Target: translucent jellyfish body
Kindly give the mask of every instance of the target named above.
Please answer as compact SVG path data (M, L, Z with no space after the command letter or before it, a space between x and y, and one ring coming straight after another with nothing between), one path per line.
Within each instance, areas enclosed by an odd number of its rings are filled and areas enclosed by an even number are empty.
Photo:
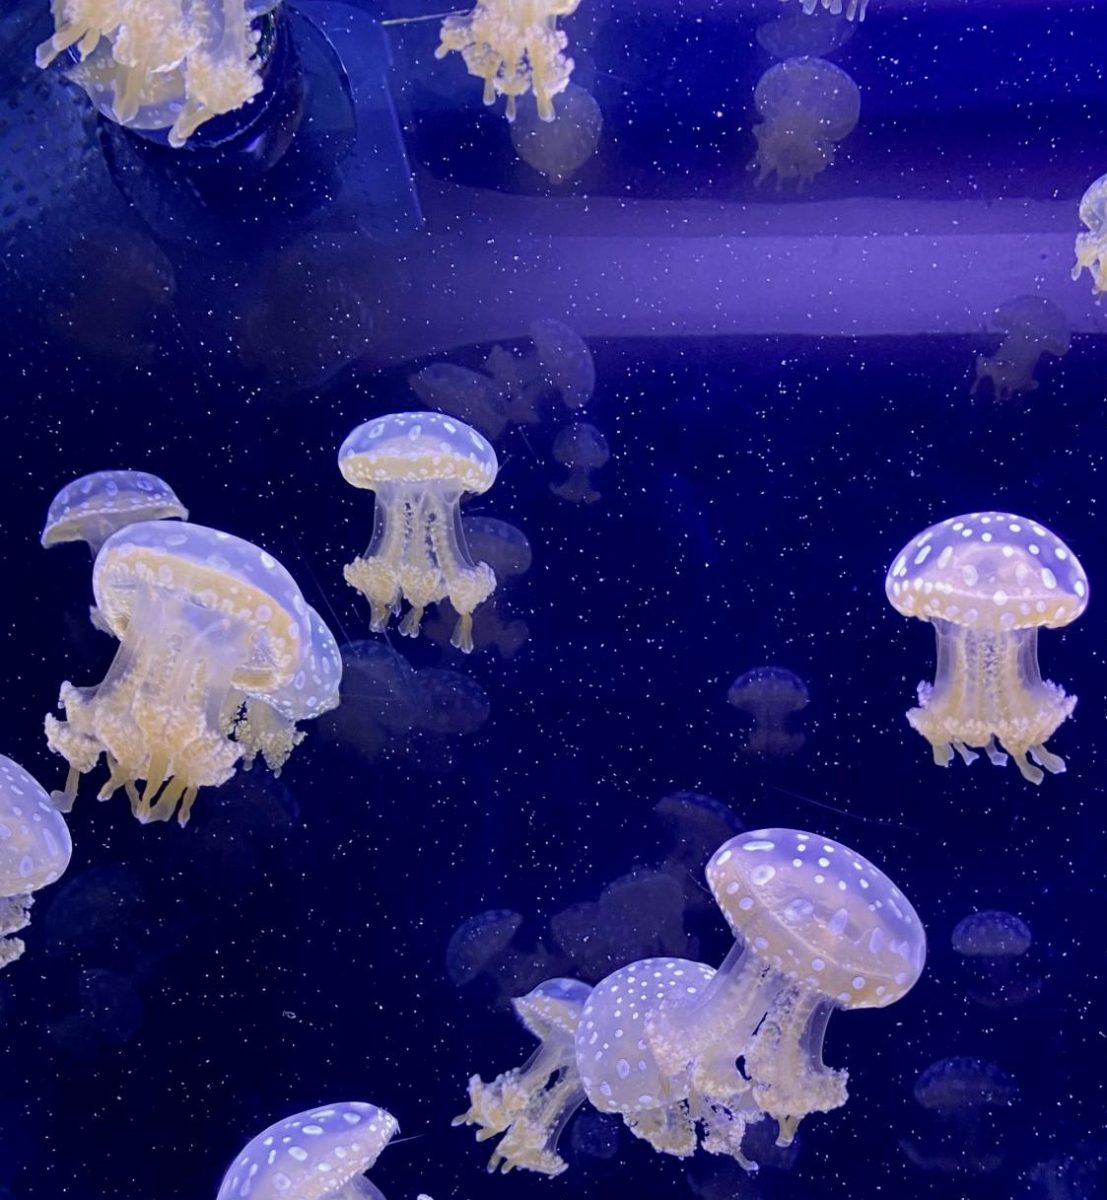
M92 771L103 753L111 775L98 794L104 800L123 786L139 821L169 820L180 806L178 822L186 824L198 789L227 782L244 750L282 761L298 738L292 722L334 704L340 675L331 637L307 605L288 572L262 549L228 534L188 523L147 522L127 527L108 539L95 562L93 583L96 602L107 626L122 643L102 684L92 688L62 685L60 700L67 719L46 718L47 741L71 766L62 804L75 799L80 775ZM246 704L243 745L230 739L242 705Z
M494 440L502 434L509 420L507 402L496 382L486 374L449 362L435 362L408 377L409 386L421 402L432 408L469 422L489 438Z
M913 538L894 560L886 578L886 595L900 614L929 621L936 630L938 663L935 682L919 684L919 707L907 711L908 722L931 744L936 764L949 766L955 751L969 764L978 757L969 747L983 748L994 765L1003 765L1007 758L997 747L997 742L1011 755L1024 778L1037 785L1043 778L1041 767L1056 773L1064 770L1064 760L1046 749L1045 742L1071 713L1077 701L1057 685L1041 678L1037 656L1038 628L1060 628L1082 615L1088 600L1088 578L1072 551L1043 525L1013 514L982 512L946 519Z
M965 961L970 977L968 993L970 999L984 1007L995 1009L1016 1007L1034 998L1041 990L1041 981L1025 964L1025 958L1033 943L1031 929L1021 918L1009 912L989 910L973 913L959 921L952 934L952 947Z
M601 110L592 95L585 89L569 84L559 102L556 122L543 121L536 112L532 118L529 110L524 110L511 125L511 142L521 159L556 185L566 181L596 153L603 125Z
M107 539L121 528L135 523L173 518L187 520L188 512L169 485L157 476L146 472L127 470L109 470L88 474L70 482L59 491L50 504L40 543L46 548L66 542L85 541L96 555Z
M1034 373L1044 355L1060 357L1068 352L1071 342L1070 328L1064 313L1056 304L1042 297L1022 296L999 305L992 319L993 328L1005 335L1003 343L993 355L977 357L975 378L971 391L975 395L987 379L996 401L1006 401L1016 394L1035 391L1039 387Z
M381 1192L364 1176L398 1130L398 1123L388 1111L365 1102L353 1101L320 1106L278 1121L254 1137L234 1160L224 1176L216 1200L367 1200L381 1200Z
M19 958L25 949L23 941L14 935L28 926L34 892L56 881L65 871L70 861L72 846L66 822L45 791L29 773L6 756L0 755L0 969Z
M711 1097L739 1096L748 1086L751 1103L778 1122L778 1144L787 1146L804 1116L842 1106L846 1099L846 1072L827 1068L821 1060L825 1028L833 1010L886 1006L902 998L919 977L925 958L925 933L913 908L888 877L849 848L820 836L787 829L769 829L743 834L724 844L709 861L705 874L712 893L735 935L737 943L700 997L666 1002L647 1024L647 1039L665 1076L676 1079L686 1073L690 1090ZM737 1058L744 1058L744 1076L734 1067Z
M417 637L425 607L448 597L459 617L451 643L468 654L472 649L472 612L495 590L496 578L488 564L472 562L463 533L459 506L462 493L482 494L493 485L498 467L495 452L486 439L464 423L439 413L397 413L360 424L346 439L339 452L339 467L348 484L375 492L373 537L365 554L344 568L345 580L371 602L371 628L380 633L405 598L411 606L399 629L406 636Z
M754 93L755 106L763 121L753 127L758 149L749 169L758 171L758 184L775 173L778 188L786 181L795 181L800 190L834 161L836 145L854 129L860 116L860 92L851 77L835 64L816 58L791 58L771 66L759 80Z
M471 12L446 16L435 57L442 58L452 51L460 51L468 72L484 81L483 102L491 106L499 96L505 96L505 115L510 122L516 117L516 98L533 90L538 114L543 121L554 120L553 98L567 88L575 63L563 53L568 43L567 35L556 27L558 18L573 14L580 0L479 0Z
M797 752L805 743L805 734L790 728L790 718L809 704L808 688L799 677L783 667L766 666L747 671L734 680L728 692L728 703L753 717L754 725L742 749L749 754L772 756L785 756Z
M541 421L543 404L551 396L571 410L578 411L586 405L594 393L596 382L595 364L587 342L573 329L557 319L547 318L533 322L529 330L533 345L531 350L518 355L498 344L489 352L484 369L495 382L506 401L508 421L518 424L535 424Z
M801 57L827 57L848 42L855 32L855 26L824 8L813 7L806 13L791 5L781 8L773 19L758 26L756 32L757 41L773 58L782 59Z
M561 498L574 503L590 504L600 499L600 494L593 484L592 475L610 460L610 450L606 439L598 428L588 423L575 423L561 429L553 441L552 454L555 460L568 469L568 475L564 480L550 485L551 491Z
M1072 279L1077 280L1085 268L1092 277L1093 292L1097 295L1107 294L1107 173L1092 183L1082 197L1079 208L1079 218L1087 231L1077 235L1075 246L1076 261L1072 271Z

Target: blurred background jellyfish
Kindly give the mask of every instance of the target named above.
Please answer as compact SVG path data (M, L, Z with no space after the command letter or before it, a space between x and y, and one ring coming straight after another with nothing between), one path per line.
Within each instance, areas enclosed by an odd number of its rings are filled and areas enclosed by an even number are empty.
M734 680L728 691L728 702L740 711L752 716L754 725L741 749L748 754L777 757L795 754L805 743L805 734L790 728L790 718L809 704L809 690L799 677L785 667L763 666L743 673Z
M792 4L780 8L774 18L758 26L755 37L762 48L773 57L780 60L792 58L825 58L849 42L857 28L838 14L833 14L826 8L812 8L809 14Z
M838 16L844 12L847 21L864 21L866 14L868 0L849 0L845 7L842 0L799 0L804 13L810 16L814 15L819 4L833 16Z
M497 1006L532 989L538 984L564 971L570 964L560 955L550 952L541 940L527 940L521 936L524 920L521 914L505 909L495 909L480 913L463 921L450 936L446 952L446 974L454 986L465 987L484 981L491 994L491 1003Z
M996 309L991 322L994 328L1005 336L1001 345L991 356L978 356L971 394L975 395L987 379L995 401L1005 401L1018 394L1036 391L1039 386L1034 373L1044 355L1062 357L1068 352L1071 342L1070 328L1064 312L1050 300L1035 296L1021 296L1003 303Z
M606 439L600 430L590 423L577 422L562 428L555 437L552 448L553 459L568 469L568 475L564 480L550 485L550 490L562 499L575 503L591 504L600 499L600 494L593 485L592 473L603 467L610 460L610 450Z
M496 578L488 564L472 562L465 539L459 507L463 493L484 494L495 482L498 466L495 451L486 439L466 424L434 412L392 414L357 426L345 440L339 452L339 467L348 484L375 492L373 534L367 551L344 568L345 580L371 602L371 629L380 633L405 598L411 606L399 628L405 636L417 637L426 606L448 597L459 616L451 642L465 653L472 652L472 612L495 590Z
M1107 173L1092 183L1082 197L1079 208L1079 218L1087 231L1077 235L1075 246L1076 261L1072 271L1072 280L1078 280L1083 270L1087 269L1092 279L1093 293L1098 296L1107 292Z
M593 357L587 343L574 329L559 320L549 318L533 321L529 330L533 348L517 354L498 344L490 351L485 363L485 370L496 382L506 400L509 421L516 424L535 424L541 420L543 407L548 399L556 400L572 411L578 412L592 399L596 384L596 371Z
M50 504L40 543L47 548L67 542L84 541L96 555L109 537L120 529L136 523L169 519L187 520L188 512L168 483L151 473L131 470L106 470L84 475L61 488Z
M706 893L699 881L707 861L718 846L744 830L744 823L724 804L710 795L682 790L664 797L654 806L654 812L664 829L668 842L664 857L657 869L675 879L682 889L685 912L713 908L710 895Z
M384 1200L380 1192L363 1174L370 1169L399 1128L396 1119L385 1110L365 1102L353 1101L320 1106L277 1121L250 1140L225 1172L216 1200L266 1200L270 1197L286 1197L291 1200Z
M34 893L58 880L68 867L72 851L72 844L66 822L45 791L27 771L6 756L0 755L0 969L17 959L24 953L25 943L15 935L29 925Z
M800 190L833 163L838 143L855 129L860 113L860 92L850 76L834 64L818 58L792 58L775 64L764 73L755 88L754 102L762 121L753 127L758 149L749 169L757 171L757 184L776 174L778 190L785 181L794 181Z
M525 107L510 127L512 144L521 159L556 185L565 182L593 157L599 144L603 123L601 110L592 95L583 88L569 84L558 103L557 119L552 122L543 121L536 112Z
M1026 1172L1024 1176L1029 1186L1025 1194L1026 1200L1101 1200L1107 1192L1107 1142L1100 1140L1079 1142L1069 1150L1037 1163Z
M917 981L925 961L926 937L914 908L887 876L852 850L828 839L794 830L768 829L740 835L722 846L708 864L705 878L737 941L709 985L694 1000L665 1002L647 1024L647 1038L665 1076L674 1077L689 1071L694 1089L704 1096L727 1097L749 1090L751 1102L778 1122L778 1145L788 1145L805 1115L839 1108L846 1100L846 1072L825 1067L821 1056L826 1025L835 1009L882 1007L900 1000ZM744 1059L744 1075L734 1064Z
M952 931L952 948L966 960L972 979L968 992L970 999L984 1007L995 1009L1020 1006L1040 993L1041 981L1025 969L1025 956L1033 944L1030 927L1015 914L1001 911L980 911L963 918Z
M50 1040L72 1057L85 1062L94 1062L114 1052L133 1038L141 1028L144 1012L142 1000L130 979L110 969L97 967L82 969L78 976L78 990L72 1010L58 1020L49 1023L47 1030Z
M1045 742L1071 713L1077 701L1056 684L1041 679L1037 657L1038 628L1059 628L1079 618L1088 603L1087 575L1070 549L1043 525L1012 514L982 512L946 519L913 538L894 560L886 577L886 597L901 615L928 621L936 628L938 668L934 684L919 683L919 707L907 711L908 722L931 744L936 764L948 767L956 751L969 764L978 756L969 747L983 748L994 765L1004 765L1007 757L996 746L997 741L1014 760L1025 780L1040 785L1044 769L1057 774L1065 769L1064 760L1046 749Z
M178 823L186 824L199 788L226 783L244 749L229 737L242 702L286 702L290 693L303 696L307 710L338 687L332 662L317 655L307 605L291 576L266 551L226 533L187 523L147 522L126 527L108 539L96 560L93 580L96 603L109 629L122 643L101 685L79 689L66 681L60 691L66 720L46 716L47 743L70 764L62 805L71 807L81 775L92 771L103 753L111 775L98 794L104 800L123 787L140 822L170 820L180 804ZM272 748L279 758L295 741L295 729L275 707L263 720L248 723L250 752Z
M489 439L494 440L502 435L509 421L507 402L497 384L488 374L448 362L434 362L408 377L408 383L414 393L424 405L467 422Z

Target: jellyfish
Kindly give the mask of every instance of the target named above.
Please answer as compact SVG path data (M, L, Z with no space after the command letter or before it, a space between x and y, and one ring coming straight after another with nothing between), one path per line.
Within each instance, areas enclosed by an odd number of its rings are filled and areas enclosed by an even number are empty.
M344 568L345 580L371 602L371 629L380 633L405 598L411 606L399 628L404 636L417 637L426 605L448 597L459 616L451 642L465 653L472 652L472 612L495 590L496 578L488 564L471 561L462 526L459 505L462 493L483 494L493 485L498 467L495 451L485 438L464 423L437 413L396 413L358 425L346 439L339 452L339 467L348 484L375 492L374 527L368 550Z
M124 470L106 470L84 475L61 488L50 504L41 538L41 545L47 548L66 542L84 541L97 555L106 540L121 528L141 522L169 519L187 520L188 512L169 485L157 476L144 471Z
M529 328L532 349L517 355L497 344L490 352L483 367L506 398L508 421L517 424L536 424L541 420L543 403L547 398L554 397L572 411L578 411L586 405L594 393L596 382L595 364L587 343L574 329L558 320L549 318L534 321Z
M141 998L130 979L112 970L98 967L81 970L78 979L79 999L73 1011L46 1026L52 1042L78 1060L92 1062L110 1053L114 1053L137 1034L143 1022L144 1010Z
M774 18L758 26L755 37L763 49L776 59L801 58L807 57L824 58L839 49L851 39L856 27L825 8L813 8L807 15L798 8L790 6L780 9Z
M526 110L511 124L511 140L516 152L521 159L556 185L563 183L579 170L596 152L603 125L601 110L592 95L582 88L570 83L559 102L557 121L549 123Z
M126 527L107 540L96 559L93 584L98 609L121 645L101 685L84 689L63 683L59 700L66 720L46 716L47 744L67 760L70 770L60 804L71 806L80 780L105 755L110 777L97 794L104 800L123 787L136 817L143 822L176 819L186 825L199 788L226 783L244 751L282 760L297 738L290 714L314 711L334 696L339 680L335 663L319 656L318 630L296 584L280 564L260 548L226 533L187 523L145 522ZM242 704L247 705L243 745L230 739ZM270 706L271 711L255 720L255 701Z
M894 561L886 577L886 595L900 614L929 621L936 630L938 663L935 682L918 685L919 707L907 711L908 722L931 744L936 764L948 767L955 751L969 764L978 757L969 747L983 748L992 764L1003 765L1008 761L996 742L1013 758L1024 779L1040 785L1044 769L1057 774L1065 769L1064 759L1046 749L1045 742L1073 711L1076 701L1058 685L1041 679L1037 657L1038 627L1059 628L1078 618L1087 606L1088 580L1077 558L1059 538L1040 524L1012 514L980 512L944 520L912 539Z
M716 847L744 830L744 824L727 806L713 797L695 792L677 792L662 798L654 807L654 812L665 828L669 843L665 857L659 868L680 884L684 897L685 910L700 910L711 907L711 900L698 883L698 875Z
M283 1196L290 1200L383 1200L382 1194L365 1176L400 1127L390 1112L366 1102L350 1101L321 1106L301 1112L272 1124L248 1142L225 1172L216 1200L263 1200Z
M1078 280L1083 270L1087 269L1092 278L1093 292L1097 296L1107 293L1107 173L1092 183L1082 197L1079 208L1079 218L1087 230L1077 235L1075 246L1076 261L1072 271L1072 280Z
M72 844L66 822L45 791L27 771L6 756L0 755L0 969L23 955L25 944L16 934L29 926L34 893L58 880L68 867L72 851Z
M523 915L509 910L496 909L483 912L462 922L450 937L446 951L446 968L449 979L457 986L464 986L474 981L497 963L512 947L515 937L523 922Z
M478 1124L478 1142L503 1135L490 1160L488 1171L522 1168L550 1176L560 1174L568 1167L557 1151L557 1141L575 1110L584 1102L585 1096L578 1071L574 1040L581 1014L592 989L580 980L553 977L513 1002L517 1017L541 1044L524 1066L508 1070L486 1084L477 1074L468 1081L470 1108L452 1121L454 1125Z
M575 423L561 428L554 440L552 450L553 457L559 463L568 468L569 474L562 482L550 484L550 490L561 498L574 503L593 503L600 498L600 494L592 485L592 472L604 466L610 458L609 446L601 431L589 423Z
M447 362L436 362L408 377L409 386L421 402L429 407L466 421L492 441L501 436L508 422L507 403L495 381L485 373Z
M775 172L778 190L785 181L795 181L800 190L833 163L838 143L856 127L860 112L860 92L851 77L835 64L816 58L791 58L771 66L757 83L754 94L755 106L762 119L753 129L758 148L749 169L758 171L758 185Z
M972 971L973 983L969 990L970 999L984 1007L993 1008L1014 1007L1031 999L1040 992L1041 982L1020 968L1033 940L1030 928L1016 914L1000 911L980 911L963 918L954 929L952 936L952 948L966 959Z
M1071 342L1069 326L1062 309L1044 297L1022 296L1001 304L996 310L992 322L997 330L1007 336L994 355L977 357L975 378L971 390L973 396L980 390L986 378L990 383L995 401L1006 401L1016 394L1036 391L1039 385L1035 377L1035 370L1044 355L1060 357L1068 352Z
M813 16L819 4L834 16L840 16L843 12L843 0L800 0L804 13L809 16ZM857 20L859 22L864 21L867 8L868 0L849 0L845 10L845 18L849 21Z
M706 868L707 882L737 941L708 986L696 998L666 1001L647 1023L647 1039L664 1075L674 1079L687 1071L692 1089L704 1096L739 1095L748 1086L751 1102L778 1122L778 1145L788 1146L805 1115L833 1110L846 1102L846 1072L823 1065L822 1048L827 1022L835 1009L884 1007L902 998L919 978L925 958L925 934L913 907L887 876L849 848L817 835L786 829L766 829L740 835L718 849ZM744 1059L744 1076L734 1067L737 1058Z
M748 754L768 756L785 756L796 753L805 743L805 734L789 728L789 718L810 703L807 687L797 675L782 667L766 666L753 669L737 677L730 686L727 700L740 711L750 714L754 719L754 726L742 748Z
M448 15L443 22L436 58L441 59L454 50L460 52L469 73L484 80L483 102L487 107L495 103L497 96L505 96L505 117L514 122L517 97L533 91L540 120L551 121L555 118L553 98L566 90L575 63L563 53L568 43L567 35L556 26L558 18L572 15L581 0L479 0L470 13Z

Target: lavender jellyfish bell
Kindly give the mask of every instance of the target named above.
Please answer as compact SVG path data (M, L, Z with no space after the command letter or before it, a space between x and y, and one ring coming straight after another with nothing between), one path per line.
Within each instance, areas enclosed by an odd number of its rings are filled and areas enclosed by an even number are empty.
M124 470L97 471L74 480L60 489L50 504L41 538L41 545L47 548L67 542L85 541L95 555L109 537L123 527L140 522L175 518L186 521L188 512L169 485L157 476L144 471Z

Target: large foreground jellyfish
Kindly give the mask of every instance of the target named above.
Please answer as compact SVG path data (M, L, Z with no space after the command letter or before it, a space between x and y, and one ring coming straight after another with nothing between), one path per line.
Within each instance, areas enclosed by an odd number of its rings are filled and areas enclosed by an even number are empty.
M1044 777L1040 767L1057 774L1065 769L1064 760L1046 749L1045 742L1071 713L1077 701L1059 686L1041 678L1037 657L1038 628L1060 628L1080 617L1088 602L1088 578L1072 551L1043 525L1011 513L979 512L944 520L912 539L892 563L886 578L886 596L900 614L929 621L936 630L938 663L934 684L919 683L919 707L907 711L908 721L932 746L935 763L947 767L956 751L969 764L978 757L969 747L983 748L994 765L1005 765L1006 757L997 747L997 742L1011 755L1024 778L1038 785Z
M187 523L146 522L127 527L108 539L95 562L93 583L96 602L106 624L122 645L101 685L83 689L64 682L59 699L67 718L46 717L47 741L71 766L62 805L73 803L81 774L91 771L103 753L111 773L98 794L104 800L123 786L136 817L143 822L171 819L180 804L179 823L186 823L199 788L226 783L243 753L260 753L277 766L297 742L294 722L336 704L341 669L330 633L307 605L291 576L265 551L229 534ZM245 722L239 743L230 737L239 721Z
M29 925L34 892L56 881L65 871L70 861L72 846L66 822L45 791L29 773L6 756L0 755L0 969L19 958L25 949L23 941L14 935Z
M126 526L142 522L174 518L186 520L188 512L169 485L157 476L144 471L124 470L106 470L84 475L61 488L50 504L40 542L46 548L63 543L84 540L96 555L109 536Z
M786 756L797 752L805 743L805 734L790 728L790 716L806 707L809 701L808 690L802 679L784 667L765 666L747 671L735 678L728 691L728 702L739 710L752 716L755 724L742 748L748 754L772 756Z
M216 1200L330 1200L383 1200L382 1194L365 1176L399 1128L396 1119L386 1110L365 1102L355 1101L319 1106L278 1121L255 1136L241 1151L224 1175Z
M471 561L458 508L463 493L483 493L493 485L498 467L495 451L485 438L463 422L435 413L396 413L358 425L339 450L339 467L348 484L375 492L373 534L367 551L344 568L344 579L371 602L371 628L380 633L405 598L411 606L399 629L406 636L417 637L425 607L448 597L459 617L451 643L468 654L472 649L472 612L495 591L496 579L489 565Z
M1005 302L996 309L991 322L995 329L1005 335L1002 344L991 356L978 356L971 394L975 395L988 379L995 401L1005 401L1016 394L1036 391L1039 385L1034 373L1044 355L1062 357L1068 352L1071 342L1070 328L1064 313L1054 302L1038 296L1021 296Z
M1076 261L1072 271L1072 279L1077 280L1085 268L1092 277L1093 292L1097 295L1107 294L1107 173L1092 183L1082 197L1079 208L1079 216L1087 231L1077 235L1075 246Z

